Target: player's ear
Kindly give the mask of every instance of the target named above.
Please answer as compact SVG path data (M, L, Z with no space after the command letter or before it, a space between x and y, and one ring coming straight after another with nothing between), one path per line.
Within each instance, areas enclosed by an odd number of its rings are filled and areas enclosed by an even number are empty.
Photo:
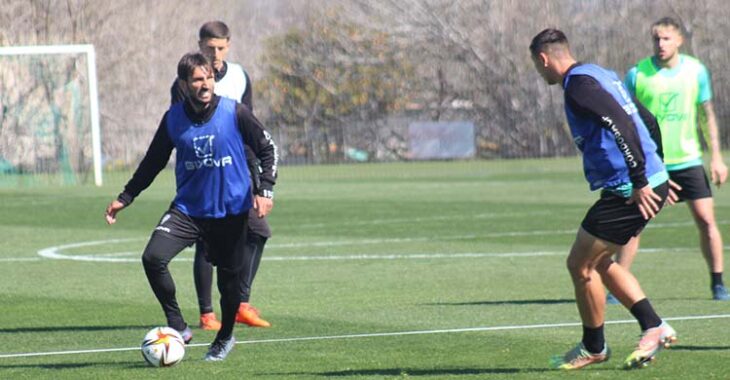
M537 57L539 61L543 67L547 67L548 66L549 58L548 54L544 52L540 52L538 57Z

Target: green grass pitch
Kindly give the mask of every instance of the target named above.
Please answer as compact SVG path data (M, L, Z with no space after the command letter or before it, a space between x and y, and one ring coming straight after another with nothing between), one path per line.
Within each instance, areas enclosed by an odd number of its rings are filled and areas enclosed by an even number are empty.
M173 196L174 186L171 171L165 171L110 228L103 221L104 206L120 191L130 173L107 173L105 187L0 189L0 379L99 379L173 378L178 379L564 379L730 379L730 304L711 301L707 269L698 249L697 234L685 205L669 207L647 228L633 269L660 315L671 319L681 339L674 349L663 351L649 368L628 373L619 367L638 339L639 327L621 306L608 306L606 335L615 356L608 362L569 375L548 369L549 357L570 349L580 338L581 330L565 259L580 220L598 195L588 191L578 158L535 160L375 164L282 168L271 223L274 231L254 286L252 301L274 325L269 329L236 328L235 334L240 343L225 362L207 363L201 360L214 333L197 330L185 358L177 367L158 369L147 367L137 349L147 329L164 324L163 315L145 279L139 258L149 235ZM180 303L188 323L197 325L197 308L192 275L192 250L186 250L171 264ZM730 223L730 191L716 191L716 212L724 235Z

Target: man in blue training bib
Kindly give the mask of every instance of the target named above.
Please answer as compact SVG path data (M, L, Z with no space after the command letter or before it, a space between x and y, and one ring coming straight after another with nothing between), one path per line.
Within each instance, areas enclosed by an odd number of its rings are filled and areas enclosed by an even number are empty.
M172 149L176 149L176 196L156 227L143 253L142 260L147 278L166 316L168 325L179 331L187 344L192 338L192 333L182 315L175 297L175 285L167 265L180 252L200 239L206 244L209 259L217 268L218 287L221 294L222 324L205 357L206 361L224 360L235 344L233 333L236 313L240 300L239 276L243 263L243 249L246 242L246 230L249 208L254 207L265 215L273 208L273 201L269 198L252 195L244 145L248 145L261 160L262 175L270 192L275 180L275 153L268 134L247 107L238 104L233 100L214 95L214 70L208 59L200 53L190 53L183 56L178 65L178 78L186 92L186 101L173 104L163 117L144 158L122 192L106 209L106 222L111 224L115 223L117 213L131 204L135 197L150 185L156 176L168 163Z
M647 110L634 102L620 79L612 72L596 65L579 63L572 56L566 36L558 29L545 29L534 37L530 45L531 56L536 69L548 84L561 84L564 90L566 116L576 145L583 155L584 174L592 190L601 190L601 197L589 210L581 224L567 260L567 264L575 290L576 301L583 326L583 339L577 346L563 355L554 357L552 363L555 368L572 370L607 361L611 356L604 335L605 307L605 285L637 319L643 333L636 348L624 362L625 368L641 368L650 362L662 347L676 341L676 331L658 316L635 278L629 271L614 263L611 257L634 236L638 235L646 225L661 209L668 194L668 175L662 162L660 132L655 120Z
M226 24L221 21L208 21L200 27L198 44L201 52L210 59L214 70L215 85L214 90L216 95L234 100L246 106L253 112L253 87L251 78L241 66L226 60L230 45L231 32ZM257 273L265 245L272 233L266 217L259 214L253 207L249 213L246 244L240 285L242 294L236 321L254 327L271 327L270 323L261 317L257 309L250 304L250 299L252 284ZM208 262L204 244L196 244L193 272L200 313L200 329L218 331L221 325L215 316L212 299L213 266ZM267 190L267 186L257 186L264 179L260 178L258 159L253 153L250 148L246 148L247 157L252 181L252 190L255 195L273 198L273 192ZM184 101L186 97L185 89L179 80L175 80L171 88L171 104ZM278 155L274 155L278 162Z

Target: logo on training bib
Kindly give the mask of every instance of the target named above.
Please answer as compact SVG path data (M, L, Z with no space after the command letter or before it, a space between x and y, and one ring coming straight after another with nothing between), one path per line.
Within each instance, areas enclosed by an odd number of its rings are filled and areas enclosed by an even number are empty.
M204 136L193 137L193 145L196 157L201 158L207 158L213 156L213 141L215 137L214 135L202 135Z
M679 94L675 92L668 93L664 93L660 94L659 99L663 112L674 112L677 108L677 102Z
M680 100L680 93L676 92L666 92L659 95L659 100L661 111L656 116L659 122L668 121L683 121L687 119L687 113L679 112L680 108L679 104Z
M194 137L192 141L195 154L199 160L191 161L185 161L184 163L186 170L196 170L202 168L224 167L232 164L232 157L228 156L222 157L218 159L214 158L214 154L213 143L216 135L203 135L201 136Z

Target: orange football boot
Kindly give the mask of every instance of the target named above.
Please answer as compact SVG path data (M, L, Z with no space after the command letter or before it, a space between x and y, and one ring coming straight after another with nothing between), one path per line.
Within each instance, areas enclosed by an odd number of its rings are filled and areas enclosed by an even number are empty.
M259 327L266 328L271 327L271 323L259 317L259 311L248 303L241 303L237 312L236 317L236 322L245 324L252 327Z
M215 313L211 312L209 313L205 313L200 315L200 320L199 327L204 330L218 331L221 327L221 323L216 317Z

